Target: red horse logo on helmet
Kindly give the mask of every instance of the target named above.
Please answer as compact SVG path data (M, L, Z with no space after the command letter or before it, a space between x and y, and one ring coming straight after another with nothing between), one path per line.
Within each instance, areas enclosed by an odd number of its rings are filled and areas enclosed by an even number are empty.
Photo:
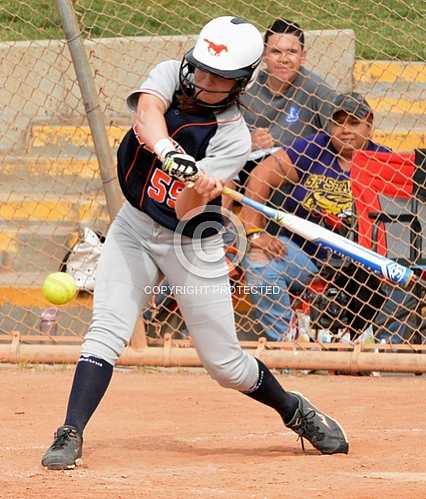
M208 45L208 51L212 54L216 56L218 56L224 51L228 52L228 49L226 45L222 44L216 44L208 39L204 38L204 40Z

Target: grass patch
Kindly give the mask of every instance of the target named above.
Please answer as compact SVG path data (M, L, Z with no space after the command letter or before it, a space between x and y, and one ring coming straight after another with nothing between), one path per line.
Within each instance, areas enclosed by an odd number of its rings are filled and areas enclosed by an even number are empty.
M253 22L263 31L276 17L282 16L300 23L305 30L330 29L353 29L356 34L356 53L358 59L393 59L426 61L426 18L424 14L425 0L330 0L326 2L322 0L222 0L200 2L192 0L73 0L83 33L89 38L104 37L156 35L171 35L196 33L203 24L211 18L221 15L239 15ZM14 41L63 38L60 20L52 0L0 0L0 41Z

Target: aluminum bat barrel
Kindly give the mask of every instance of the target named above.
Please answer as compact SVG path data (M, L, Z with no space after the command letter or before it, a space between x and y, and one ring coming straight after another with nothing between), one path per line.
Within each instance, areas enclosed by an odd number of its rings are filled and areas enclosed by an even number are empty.
M398 263L360 245L319 225L291 214L271 208L265 205L226 187L225 186L223 193L242 203L251 207L262 213L273 220L278 224L310 241L314 242L336 253L347 257L361 264L375 272L383 276L387 280L405 287L414 279L414 272L410 269Z
M293 215L278 211L274 218L276 222L291 231L338 254L345 256L369 268L375 272L383 276L387 280L405 287L410 283L415 273L410 269L396 262L362 246L317 224Z

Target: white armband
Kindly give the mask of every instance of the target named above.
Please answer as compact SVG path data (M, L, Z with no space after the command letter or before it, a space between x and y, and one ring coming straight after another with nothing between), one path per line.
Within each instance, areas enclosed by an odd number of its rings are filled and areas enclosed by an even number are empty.
M153 147L154 151L160 160L163 161L165 157L165 156L168 152L176 150L176 147L172 139L168 138L163 138L158 141Z

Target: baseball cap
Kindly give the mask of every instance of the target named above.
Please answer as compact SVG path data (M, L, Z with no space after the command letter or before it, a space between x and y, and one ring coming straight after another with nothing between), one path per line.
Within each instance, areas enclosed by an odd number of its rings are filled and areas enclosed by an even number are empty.
M352 93L342 94L337 96L334 102L334 106L333 117L338 111L343 111L354 116L359 119L363 119L373 112L370 106L365 98L361 94L354 92L350 92Z

